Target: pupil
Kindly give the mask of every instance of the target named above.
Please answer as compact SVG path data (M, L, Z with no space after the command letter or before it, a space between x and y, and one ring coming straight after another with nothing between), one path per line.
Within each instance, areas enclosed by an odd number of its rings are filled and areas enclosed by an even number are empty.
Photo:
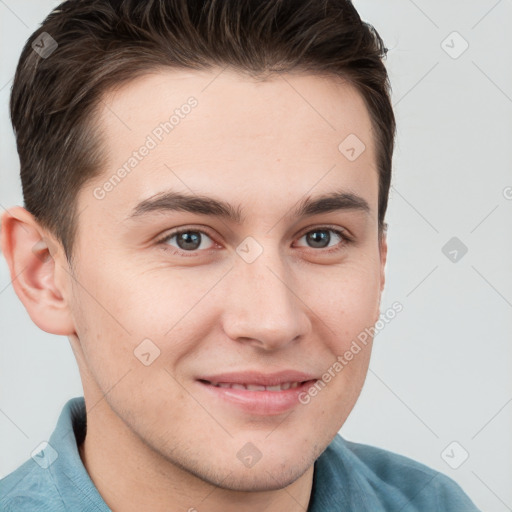
M326 230L317 230L307 235L308 237L308 242L312 242L314 248L315 247L324 247L328 245L330 240L330 235L328 231ZM319 236L315 236L320 233L320 234L323 234ZM323 242L327 242L324 245ZM319 243L320 245L317 244Z
M200 234L196 232L185 232L179 234L177 242L180 248L184 250L190 250L197 249L200 245Z

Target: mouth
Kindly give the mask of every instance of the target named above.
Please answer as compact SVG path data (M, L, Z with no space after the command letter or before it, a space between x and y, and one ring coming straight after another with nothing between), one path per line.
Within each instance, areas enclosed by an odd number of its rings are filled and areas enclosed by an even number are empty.
M264 391L277 392L286 390L290 389L294 389L299 387L306 383L314 383L314 380L301 381L285 382L279 384L273 385L264 385L244 383L220 382L213 382L206 380L198 379L203 383L217 387L227 389L241 389L251 391Z
M196 380L202 391L214 405L225 409L241 411L245 414L271 416L285 413L300 405L299 396L316 383L319 379L300 377L304 380L290 380L277 376L264 376L260 375L255 378L251 378L246 375L239 374L230 378L223 376L209 379L201 378ZM268 381L264 385L262 381Z

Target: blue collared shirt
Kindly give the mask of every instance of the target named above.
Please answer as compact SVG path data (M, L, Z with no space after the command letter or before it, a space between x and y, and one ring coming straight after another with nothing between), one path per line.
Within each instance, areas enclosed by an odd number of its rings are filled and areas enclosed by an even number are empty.
M456 483L445 475L413 460L394 453L371 446L347 441L338 434L316 461L314 467L313 485L308 512L381 512L385 511L418 512L480 512ZM48 443L30 459L0 481L0 512L71 512L83 511L106 512L111 510L105 503L89 476L81 460L77 446L82 443L86 432L86 414L84 397L76 397L66 403Z

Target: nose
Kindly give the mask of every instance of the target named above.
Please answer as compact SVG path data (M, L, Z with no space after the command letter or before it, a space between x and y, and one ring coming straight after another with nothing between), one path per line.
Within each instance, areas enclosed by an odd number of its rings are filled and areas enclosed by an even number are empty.
M309 309L297 291L298 285L291 269L284 263L278 253L267 248L254 262L248 263L238 257L235 263L235 267L229 274L228 290L229 294L222 317L224 331L231 339L250 344L266 351L274 351L296 342L307 333L311 326L307 313Z

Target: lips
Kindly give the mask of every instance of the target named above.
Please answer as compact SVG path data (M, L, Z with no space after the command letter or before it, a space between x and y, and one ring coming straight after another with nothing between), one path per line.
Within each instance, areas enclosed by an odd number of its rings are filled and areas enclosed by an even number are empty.
M198 380L205 381L214 385L223 384L227 384L232 385L237 384L245 386L263 386L267 387L278 386L288 384L302 383L311 380L315 380L318 378L313 374L292 370L283 370L283 371L272 373L265 373L257 371L233 372L199 377Z
M249 384L235 383L223 382L215 383L208 381L204 381L210 384L222 388L240 389L244 389L250 391L272 391L276 392L296 388L302 384L302 382L294 381L296 382L286 382L279 384L271 386L267 386L254 384Z
M290 370L269 374L253 371L218 374L213 376L202 376L196 380L203 393L221 407L233 407L247 414L271 416L281 414L300 404L299 395L308 390L318 379L312 374Z

